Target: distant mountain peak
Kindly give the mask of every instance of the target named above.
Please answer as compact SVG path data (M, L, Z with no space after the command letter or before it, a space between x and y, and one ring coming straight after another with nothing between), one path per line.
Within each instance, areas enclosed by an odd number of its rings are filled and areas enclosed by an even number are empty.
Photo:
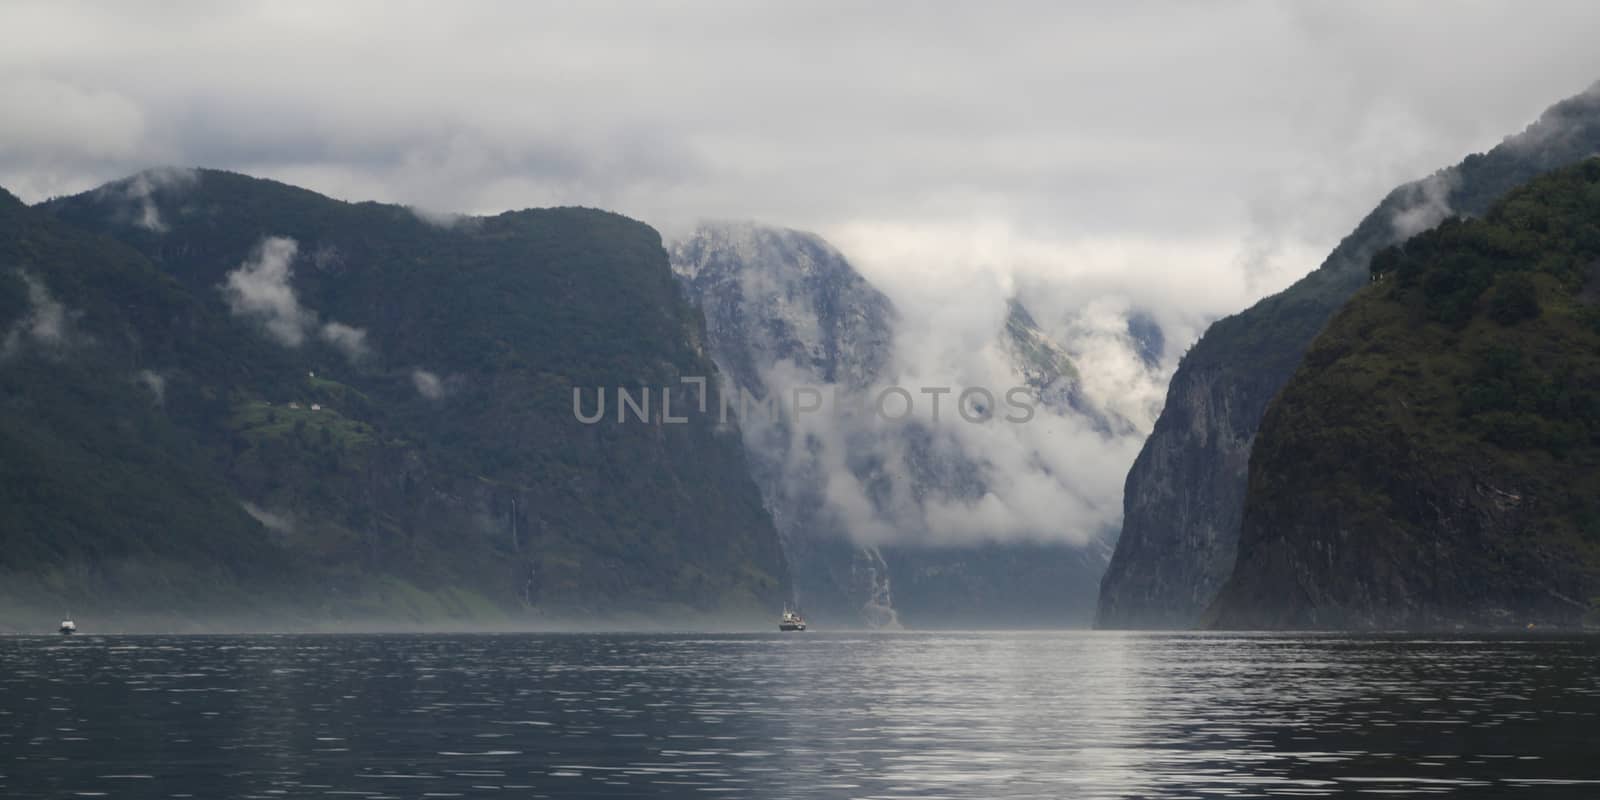
M1005 325L1003 340L1016 365L1028 385L1043 393L1061 381L1074 382L1080 377L1069 353L1042 331L1032 315L1019 300L1013 298L1008 301L1008 312Z
M888 298L865 280L842 254L816 234L743 222L702 224L691 237L673 244L670 249L673 270L703 310L713 341L742 342L741 353L760 353L764 359L788 360L826 382L860 387L889 366L895 310ZM756 392L762 390L761 367L749 359L729 353L725 366L740 387Z

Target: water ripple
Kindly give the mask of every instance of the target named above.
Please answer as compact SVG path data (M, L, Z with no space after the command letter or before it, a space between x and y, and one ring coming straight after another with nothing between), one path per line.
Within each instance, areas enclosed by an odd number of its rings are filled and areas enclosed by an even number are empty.
M0 797L456 797L1045 798L1322 797L1350 795L1595 797L1600 791L1593 732L1600 729L1600 640L1583 637L1415 637L965 633L953 634L98 637L0 638Z

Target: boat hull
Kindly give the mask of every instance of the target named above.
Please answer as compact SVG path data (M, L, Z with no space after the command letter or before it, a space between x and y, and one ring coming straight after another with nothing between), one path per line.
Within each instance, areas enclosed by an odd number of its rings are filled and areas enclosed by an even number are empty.
M788 632L803 631L807 629L804 623L780 623L778 627L781 632Z

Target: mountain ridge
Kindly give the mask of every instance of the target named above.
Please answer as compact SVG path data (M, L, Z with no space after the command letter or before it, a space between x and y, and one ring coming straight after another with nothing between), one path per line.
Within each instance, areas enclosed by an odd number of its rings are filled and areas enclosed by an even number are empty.
M1256 431L1269 401L1288 380L1321 327L1367 280L1366 265L1374 252L1429 227L1453 213L1481 214L1507 190L1550 168L1566 165L1600 151L1600 86L1596 85L1547 109L1539 119L1486 153L1468 156L1457 165L1392 190L1333 251L1319 267L1283 291L1213 324L1183 358L1169 386L1165 407L1128 475L1124 493L1124 521L1116 552L1101 587L1096 626L1106 628L1184 628L1194 626L1232 569L1242 520L1250 454Z
M700 318L679 296L657 231L620 215L586 209L534 209L438 222L402 206L339 201L294 186L221 171L167 169L146 172L27 210L37 222L133 253L147 275L109 297L102 288L51 274L48 288L98 342L129 342L128 354L102 370L161 398L153 413L200 444L196 467L222 482L239 524L287 558L293 586L227 599L214 613L282 613L305 622L344 618L529 622L653 613L762 620L779 601L788 576L736 439L702 419L679 425L582 425L572 415L573 388L674 383L679 376L716 374L702 352ZM116 614L204 615L196 591L176 588L144 598L94 577L99 561L45 553L46 563L25 564L8 555L0 569L87 575L10 600ZM29 505L40 524L64 541L100 542L116 524L110 515L69 535L45 506ZM144 312L156 291L170 292L198 323L160 326L171 314ZM151 568L152 579L174 586L206 585L185 572ZM124 402L107 408L109 418L131 413ZM90 379L81 376L60 390L75 393Z
M1600 338L1600 224L1600 158L1546 174L1514 190L1479 219L1453 220L1372 257L1370 285L1357 292L1315 340L1298 370L1267 410L1252 460L1237 565L1206 616L1209 627L1401 629L1572 627L1600 622L1600 507L1595 501L1600 468Z

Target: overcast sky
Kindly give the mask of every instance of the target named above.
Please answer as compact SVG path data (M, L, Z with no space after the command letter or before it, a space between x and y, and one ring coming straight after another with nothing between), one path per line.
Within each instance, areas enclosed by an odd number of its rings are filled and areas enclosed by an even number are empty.
M440 211L489 212L532 205L579 204L617 209L676 235L698 218L746 218L822 232L893 293L960 281L974 268L1000 269L1002 284L1045 273L1093 293L1118 292L1144 305L1200 314L1225 313L1309 270L1390 187L1488 147L1531 121L1544 107L1600 78L1600 4L1002 3L808 3L534 3L152 5L6 4L0 15L0 183L29 201L85 189L150 165L200 165L278 178L343 198L392 200Z

